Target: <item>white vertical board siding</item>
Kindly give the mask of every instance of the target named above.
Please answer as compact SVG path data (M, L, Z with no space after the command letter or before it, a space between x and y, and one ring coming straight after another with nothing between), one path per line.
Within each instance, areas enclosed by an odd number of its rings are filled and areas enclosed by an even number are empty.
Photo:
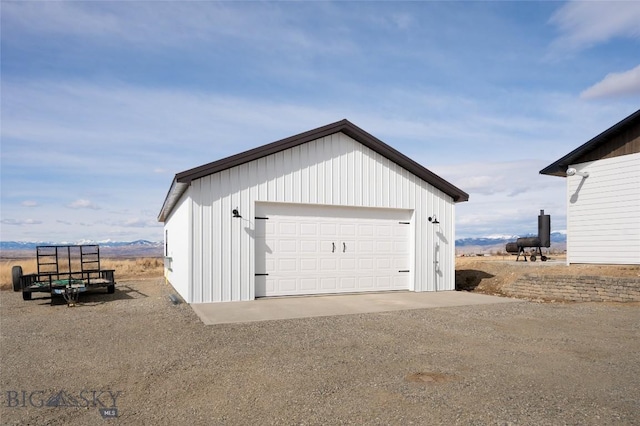
M190 275L191 271L191 267L189 251L191 246L190 237L190 231L191 201L188 190L182 196L171 214L165 222L164 228L166 241L165 256L169 258L165 262L165 277L173 286L178 293L187 301L192 299L189 286L191 281Z
M193 269L191 303L249 300L255 299L255 204L260 201L362 207L384 207L414 210L413 223L415 234L411 241L414 264L411 269L412 288L418 291L453 290L455 286L454 277L454 203L452 198L379 154L340 132L192 181L190 189L192 195ZM441 223L434 226L426 219L433 214ZM235 207L243 218L233 218L231 213Z
M568 263L633 264L640 264L640 153L572 165L576 170L589 173L588 179L577 175L567 177L568 220L567 243Z

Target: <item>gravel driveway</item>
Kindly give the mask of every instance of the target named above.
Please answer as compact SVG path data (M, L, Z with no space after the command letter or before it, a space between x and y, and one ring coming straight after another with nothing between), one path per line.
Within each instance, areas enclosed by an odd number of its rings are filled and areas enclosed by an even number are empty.
M203 325L187 304L172 305L167 297L171 289L158 279L119 283L115 294L84 294L80 306L51 305L48 297L25 302L18 293L1 291L1 424L176 424L479 424L640 424L640 306L636 304L543 304L528 302L402 311L211 326Z

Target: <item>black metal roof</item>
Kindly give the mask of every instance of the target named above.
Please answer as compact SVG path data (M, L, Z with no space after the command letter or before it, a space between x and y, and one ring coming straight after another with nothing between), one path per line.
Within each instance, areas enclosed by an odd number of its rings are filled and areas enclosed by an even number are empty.
M158 221L164 221L170 213L178 200L192 181L281 151L336 133L343 133L397 164L453 198L455 202L468 201L469 195L465 192L433 173L418 163L383 142L347 120L343 120L308 131L222 159L187 170L176 174L158 217Z
M582 157L606 143L609 139L630 126L635 124L637 120L640 120L640 109L611 127L577 148L558 160L543 169L538 173L542 174L558 176L562 177L566 177L566 171L568 166L577 162Z

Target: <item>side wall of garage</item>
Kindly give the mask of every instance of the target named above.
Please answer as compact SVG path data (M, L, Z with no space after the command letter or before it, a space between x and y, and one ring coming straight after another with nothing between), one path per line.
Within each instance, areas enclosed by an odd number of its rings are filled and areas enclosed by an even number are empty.
M337 133L192 181L190 191L193 202L191 216L192 227L191 248L193 254L190 303L245 300L255 299L255 230L256 202L272 202L316 204L331 206L378 207L413 210L413 246L414 266L412 287L417 291L454 290L454 203L452 198L386 158L342 133ZM428 217L438 217L439 224L429 223ZM242 218L234 218L231 212L237 210Z
M182 196L172 213L167 219L165 223L164 230L165 245L164 249L165 261L165 277L172 285L179 294L187 301L191 300L190 276L191 272L190 252L191 242L190 222L191 218L191 209L192 201L187 190Z

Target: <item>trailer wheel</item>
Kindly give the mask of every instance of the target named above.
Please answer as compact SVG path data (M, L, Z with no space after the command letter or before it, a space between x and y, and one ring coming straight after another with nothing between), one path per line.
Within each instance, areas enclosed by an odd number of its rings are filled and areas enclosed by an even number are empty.
M32 300L32 293L27 291L24 291L22 294L23 300L28 301L28 300Z
M536 257L535 255L531 255L530 259L533 263L534 262L536 261Z
M113 294L115 291L115 284L112 284L107 286L107 293L109 294Z
M21 290L21 286L20 279L23 275L23 271L21 266L17 265L12 267L12 273L13 291L16 292Z
M547 257L543 255L542 257L541 255L541 261L545 262L546 261L549 259Z

